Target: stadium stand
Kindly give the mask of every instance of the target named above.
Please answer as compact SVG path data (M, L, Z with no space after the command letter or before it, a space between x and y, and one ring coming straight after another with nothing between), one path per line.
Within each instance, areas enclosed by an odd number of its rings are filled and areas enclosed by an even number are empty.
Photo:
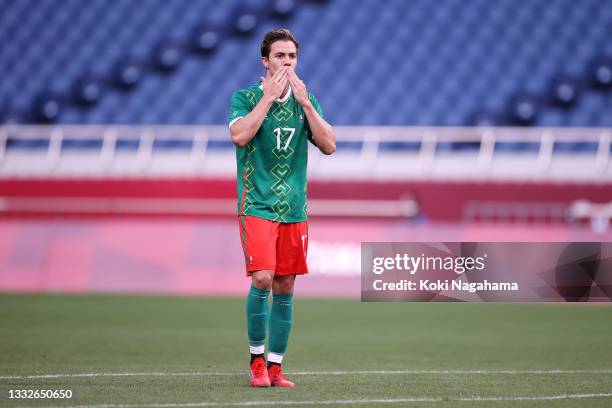
M267 29L289 27L301 42L298 72L319 100L339 139L333 157L309 154L308 203L313 235L308 254L314 277L308 289L314 295L358 293L361 242L389 241L456 242L580 242L612 241L612 163L612 48L609 43L612 13L608 0L398 0L353 2L349 0L112 0L0 0L0 240L5 250L0 252L0 291L125 291L194 294L218 292L208 284L222 275L226 290L234 290L243 261L236 229L236 172L234 147L229 140L226 118L232 92L256 82L262 72L258 45Z
M161 179L193 178L205 184L213 178L232 183L235 173L233 145L229 142L225 122L231 92L253 83L262 71L258 46L264 32L274 27L288 26L301 41L299 73L319 99L338 136L338 153L331 162L312 155L313 192L323 191L319 199L354 199L351 185L342 197L327 197L335 188L317 189L317 183L367 181L365 192L381 184L385 190L392 181L403 183L401 191L420 197L431 183L439 194L454 194L453 182L467 190L473 182L481 183L470 200L445 201L446 207L455 207L450 218L435 216L435 198L419 207L434 220L482 219L492 212L503 218L515 210L492 209L491 201L531 201L532 190L508 188L515 183L538 183L539 201L516 211L536 214L532 218L559 218L559 204L566 208L576 199L609 202L611 134L605 126L612 126L612 49L607 43L612 22L612 10L604 0L523 0L519 6L513 1L461 0L360 2L359 7L347 0L232 0L223 2L179 0L107 1L0 0L0 118L7 126L0 127L0 178L6 178L5 197L38 196L38 188L30 190L31 180L65 182L84 198L95 194L69 183L74 179ZM540 217L541 201L553 196L561 184L567 193L549 206L551 216ZM390 190L377 199L397 201L390 213L405 214L401 194ZM513 196L487 196L501 184L500 191L513 191ZM155 196L164 198L168 183L158 183ZM234 191L205 199L231 200ZM190 199L192 183L178 195ZM108 196L124 194L120 187L106 191ZM19 201L12 213L31 203ZM572 132L567 126L592 127ZM142 187L141 196L148 198L148 187ZM53 126L25 126L31 122Z
M361 2L357 8L350 0L318 1L277 0L269 1L149 0L145 2L115 0L111 8L105 0L77 1L30 0L1 0L0 41L2 120L6 123L41 123L224 124L230 92L254 82L260 69L258 46L262 33L274 26L287 25L303 40L299 72L322 102L328 119L336 125L429 125L612 126L610 86L612 82L612 48L607 44L612 23L612 8L603 0L527 0L520 2L475 0L407 1L399 0Z

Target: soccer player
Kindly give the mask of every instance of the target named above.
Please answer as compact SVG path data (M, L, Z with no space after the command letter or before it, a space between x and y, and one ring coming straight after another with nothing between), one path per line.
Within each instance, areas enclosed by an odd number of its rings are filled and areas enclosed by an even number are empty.
M292 323L293 293L296 275L307 274L306 256L308 243L306 195L306 176L308 140L326 155L335 152L335 135L333 129L324 119L318 102L295 72L299 44L289 30L278 29L267 32L261 44L262 62L266 72L259 82L247 88L236 91L232 96L229 123L232 142L236 145L238 200L240 235L246 263L246 274L251 277L251 285L246 302L248 340L251 357L250 370L250 385L256 387L278 386L293 387L294 383L284 378L281 367ZM264 357L266 334L268 338L267 366ZM272 307L267 303L272 290Z

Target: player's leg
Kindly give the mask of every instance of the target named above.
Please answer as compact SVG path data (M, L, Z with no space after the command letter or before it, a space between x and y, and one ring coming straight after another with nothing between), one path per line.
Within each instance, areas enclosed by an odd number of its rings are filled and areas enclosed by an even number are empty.
M274 271L269 270L254 271L251 275L252 283L247 298L246 304L247 324L248 340L252 363L255 358L263 357L269 316L269 302L268 300L272 284Z
M269 315L269 304L268 300L273 278L273 270L261 270L255 271L251 274L252 282L247 298L246 307L248 339L250 356L250 385L256 387L266 387L271 385L264 356L265 350L265 344Z
M273 222L255 217L239 216L241 239L244 252L247 271L247 276L251 276L251 286L246 301L246 312L249 349L251 357L250 368L251 386L270 386L270 381L268 375L264 356L266 335L269 316L269 305L268 300L274 276L276 243L278 232L278 224Z
M286 351L290 332L292 324L293 306L293 291L295 279L295 275L287 275L285 276L278 276L274 277L273 286L273 299L270 320L270 337L269 344L268 363L276 363L281 364L283 356Z
M293 312L293 295L296 275L307 273L306 259L307 247L307 224L303 223L281 224L279 231L279 242L277 248L277 266L272 287L273 291L273 301L271 310L268 361L268 370L272 386L293 387L294 383L285 379L281 367L287 347L292 324Z
M293 313L293 290L295 279L295 275L288 275L284 276L275 276L273 284L273 299L270 318L270 333L268 359L268 364L274 363L281 364L283 356L287 348L289 336L291 330Z
M293 290L295 279L295 275L289 275L285 276L275 276L273 284L273 299L270 320L270 329L268 359L268 373L272 386L287 387L293 387L296 385L284 377L281 364L287 347L292 324L293 312Z

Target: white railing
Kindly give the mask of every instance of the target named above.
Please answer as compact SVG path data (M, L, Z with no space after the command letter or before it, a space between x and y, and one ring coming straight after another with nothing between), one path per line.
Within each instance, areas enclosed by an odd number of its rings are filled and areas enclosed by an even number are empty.
M357 127L337 126L338 150L332 158L314 154L310 156L312 177L326 179L423 179L456 178L493 179L506 178L523 180L556 179L579 181L612 181L610 158L612 130L605 128L485 128L463 127ZM51 126L17 125L0 127L0 177L39 175L52 176L78 175L105 176L144 175L186 175L235 176L234 150L229 143L229 133L226 126L137 126L115 125L73 125ZM597 149L589 152L555 152L554 146L559 143L589 143ZM47 140L39 150L11 148L9 142ZM99 148L84 150L64 148L68 141L97 141ZM165 141L183 141L188 148L174 149L155 149L156 143ZM524 151L499 150L500 144L514 144L527 143L532 147ZM394 142L414 143L413 148L394 150L386 148L385 144ZM445 148L452 144L465 144L472 143L472 149L458 150ZM132 150L118 147L128 142L138 146ZM227 149L216 148L220 142L227 143Z

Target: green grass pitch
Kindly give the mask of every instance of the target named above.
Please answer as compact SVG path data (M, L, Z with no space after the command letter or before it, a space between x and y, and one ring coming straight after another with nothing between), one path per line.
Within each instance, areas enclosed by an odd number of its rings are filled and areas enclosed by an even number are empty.
M250 389L246 370L248 361L243 299L122 296L9 295L0 296L0 407L84 406L93 407L282 406L489 407L522 406L561 407L612 407L612 306L517 304L362 303L348 300L295 299L294 325L284 366L289 378L298 382L295 389ZM72 389L73 397L67 400L9 399L9 389ZM26 378L43 374L61 374L57 377ZM133 373L124 377L107 373ZM87 373L93 376L66 376Z

